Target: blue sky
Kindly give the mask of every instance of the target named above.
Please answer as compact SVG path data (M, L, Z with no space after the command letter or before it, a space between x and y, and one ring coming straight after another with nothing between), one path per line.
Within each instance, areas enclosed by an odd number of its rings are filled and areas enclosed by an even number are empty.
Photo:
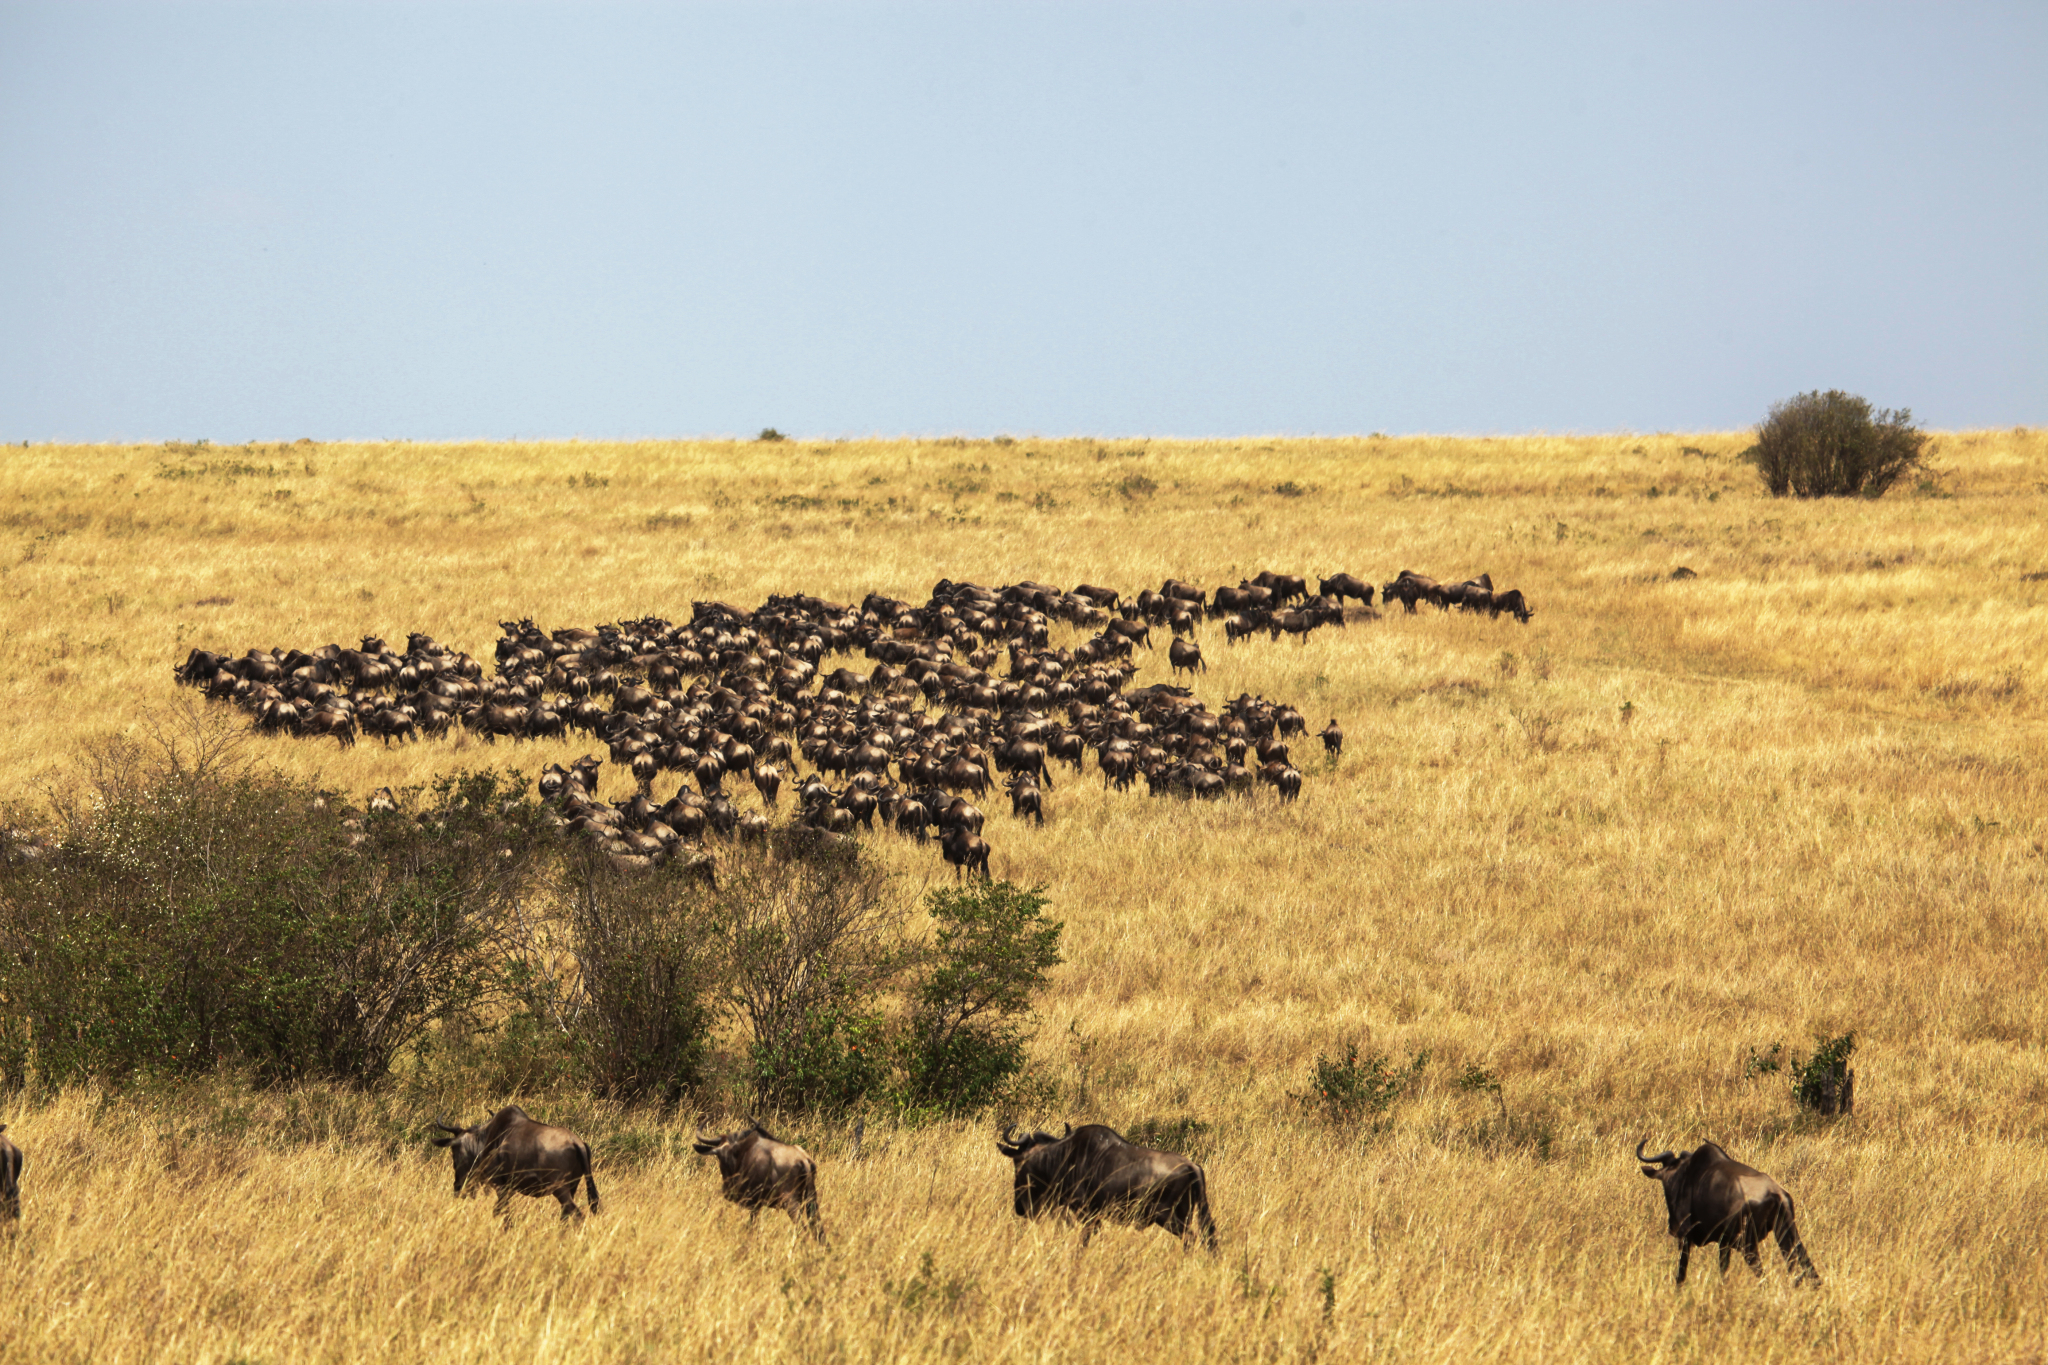
M5 2L0 16L0 440L748 436L769 424L799 436L1609 431L1740 427L1792 392L1840 386L1943 427L2048 423L2048 5L1176 5L43 4Z

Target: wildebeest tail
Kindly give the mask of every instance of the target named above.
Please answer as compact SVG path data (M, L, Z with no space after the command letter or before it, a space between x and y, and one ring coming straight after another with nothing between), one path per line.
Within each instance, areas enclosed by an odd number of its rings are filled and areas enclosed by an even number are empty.
M1206 1174L1198 1168L1193 1192L1196 1216L1199 1222L1202 1237L1207 1249L1214 1254L1219 1247L1217 1230L1211 1213L1206 1185Z
M590 1213L596 1216L601 1210L601 1198L594 1177L591 1160L587 1147L584 1147L581 1154L583 1167L582 1175L588 1198Z

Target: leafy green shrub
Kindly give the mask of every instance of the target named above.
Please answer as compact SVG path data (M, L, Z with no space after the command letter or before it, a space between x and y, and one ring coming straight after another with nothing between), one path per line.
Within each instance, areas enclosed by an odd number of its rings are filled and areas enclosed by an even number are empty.
M754 1042L749 1057L749 1078L762 1103L782 1109L847 1109L883 1093L889 1081L888 1046L883 1021L876 1016L833 1005L812 1012L772 1043Z
M16 1080L32 1065L49 1082L203 1073L224 1065L247 1066L260 1082L285 1083L318 1077L360 1085L382 1080L396 1055L436 1020L467 1009L488 990L491 937L541 845L534 807L517 799L518 777L458 773L437 783L418 820L395 814L356 819L341 805L289 776L133 763L106 768L96 802L73 813L48 856L8 865L0 877L0 986L15 1021L0 1057Z
M686 866L676 863L653 871L621 870L597 850L579 848L566 865L572 941L578 969L574 1036L596 1092L603 1097L629 1101L652 1097L671 1107L701 1078L714 1018L712 999L716 968L709 942L715 892ZM530 990L530 1001L555 1014L552 999ZM527 1018L539 1014L530 1003Z
M902 1048L904 1067L903 1098L909 1106L951 1113L976 1112L996 1103L1025 1068L1033 995L1045 986L1047 972L1062 961L1058 948L1064 924L1046 919L1044 891L997 880L932 891L926 905L935 927L934 942L913 990L913 1012Z
M1363 1054L1354 1042L1338 1058L1320 1053L1315 1061L1310 1090L1292 1097L1329 1123L1348 1125L1383 1114L1398 1097L1419 1079L1429 1060L1428 1051L1414 1053L1406 1066L1396 1066L1389 1055L1377 1052Z
M751 1034L747 1054L754 1086L761 1101L781 1109L846 1104L878 1083L867 1080L869 1062L857 1062L848 1050L872 1045L871 1001L904 965L903 910L888 874L853 845L841 856L779 858L760 851L738 850L721 858L718 889L707 900L706 935L718 956L720 1003L738 1016Z
M1773 405L1766 420L1756 429L1756 441L1742 456L1756 467L1773 496L1880 496L1906 474L1921 467L1927 437L1915 427L1909 410L1874 410L1866 399L1836 390L1806 393Z
M1853 1109L1855 1073L1847 1064L1855 1049L1855 1033L1851 1031L1834 1038L1816 1035L1813 1055L1803 1061L1793 1056L1789 1067L1795 1101L1802 1110L1825 1116L1851 1113Z

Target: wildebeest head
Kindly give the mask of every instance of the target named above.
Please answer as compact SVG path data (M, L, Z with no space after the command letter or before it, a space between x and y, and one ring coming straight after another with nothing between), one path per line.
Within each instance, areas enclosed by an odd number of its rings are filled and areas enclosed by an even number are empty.
M463 1193L465 1181L481 1153L482 1144L479 1132L481 1124L466 1128L450 1126L437 1121L432 1125L438 1132L430 1139L434 1146L451 1149L454 1173L454 1193L459 1196Z
M1072 1133L1071 1124L1067 1124L1063 1133L1057 1136L1042 1130L1035 1130L1013 1139L1014 1125L1006 1128L997 1143L999 1153L1011 1159L1015 1168L1013 1196L1014 1211L1020 1217L1030 1217L1061 1205L1052 1181L1043 1177L1045 1173L1032 1169L1037 1163L1026 1161L1032 1152L1064 1142Z
M1692 1152L1666 1152L1647 1157L1644 1152L1646 1137L1638 1142L1636 1153L1643 1176L1660 1182L1667 1204L1669 1234L1675 1237L1684 1236L1682 1225L1684 1218L1682 1192L1674 1182Z

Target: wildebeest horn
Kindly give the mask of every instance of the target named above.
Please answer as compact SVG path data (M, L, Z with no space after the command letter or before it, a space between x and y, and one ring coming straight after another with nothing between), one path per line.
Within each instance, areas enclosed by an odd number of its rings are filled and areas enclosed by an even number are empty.
M1635 1150L1637 1160L1642 1163L1662 1165L1675 1163L1676 1159L1675 1154L1669 1150L1654 1156L1644 1156L1644 1149L1647 1139L1645 1135L1639 1142Z
M1001 1139L1005 1144L1015 1140L1011 1137L1015 1129L1015 1124L1009 1124L1002 1130Z
M1071 1135L1072 1131L1072 1124L1069 1122L1062 1125L1064 1130L1061 1136L1062 1140Z

